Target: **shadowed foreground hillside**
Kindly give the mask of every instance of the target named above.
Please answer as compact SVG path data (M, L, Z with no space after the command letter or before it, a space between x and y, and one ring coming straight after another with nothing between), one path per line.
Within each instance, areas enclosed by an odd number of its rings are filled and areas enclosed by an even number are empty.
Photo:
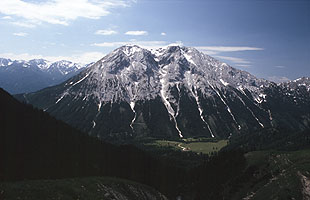
M3 90L1 88L0 96L0 180L8 181L30 179L54 179L72 177L95 176L114 176L133 180L153 186L161 187L162 190L173 191L171 182L181 181L182 176L179 176L179 170L175 168L163 163L132 146L122 146L118 147L98 140L74 129L62 122L51 117L46 113L40 110L35 109L31 106L20 103ZM174 178L166 179L169 176Z
M48 200L58 199L67 200L85 199L94 200L113 200L117 199L126 200L134 199L145 200L164 200L168 199L152 188L133 182L121 179L94 177L87 178L64 179L52 180L46 180L24 181L0 184L1 191L0 192L0 199L12 200L15 199L20 199L43 200L41 199Z
M74 129L64 123L53 118L46 113L31 106L23 104L16 100L6 92L2 90L0 92L0 140L1 144L0 159L0 180L9 181L31 179L52 179L93 176L111 176L123 178L146 184L153 187L169 197L175 198L179 195L188 196L196 196L195 190L197 177L206 176L206 181L209 174L201 173L207 171L215 166L221 171L222 176L213 177L212 180L219 180L220 184L241 170L244 162L239 162L244 160L242 153L234 152L222 155L212 161L210 165L202 164L198 166L179 166L174 162L174 158L157 156L152 156L135 147L130 145L116 146L98 140ZM210 194L216 196L220 195L220 186ZM203 181L203 185L207 187L211 184L218 185L217 183ZM232 166L227 170L223 170L227 164ZM191 154L183 154L187 157Z
M261 149L253 146L251 138L238 138L231 141L226 150L216 153L211 157L191 152L183 152L176 150L172 153L163 149L155 149L148 153L136 147L129 145L116 146L96 139L74 129L68 125L51 117L47 113L17 101L5 91L0 90L0 195L6 199L27 199L27 194L30 199L34 199L38 196L49 198L52 190L56 193L51 198L57 197L61 199L92 198L86 195L96 195L91 186L93 182L102 183L106 187L112 186L114 194L120 191L121 195L129 195L129 199L136 199L132 193L127 193L129 186L131 192L135 190L144 194L151 190L136 184L128 184L124 181L114 184L113 179L106 179L101 176L119 177L148 185L156 189L172 200L179 196L186 200L199 199L241 199L246 198L263 199L298 199L309 196L308 192L310 164L310 158L308 150L288 151L273 151L269 150L253 152L247 149ZM248 144L243 150L236 150L239 144ZM283 144L287 141L293 141L294 146L298 146L299 140L284 140ZM83 185L89 193L83 193L81 188ZM158 192L154 194L160 200L162 197ZM179 162L184 160L196 162ZM301 146L306 149L307 144ZM36 179L36 181L29 181L29 179ZM255 135L258 139L263 137ZM303 136L308 136L306 131Z

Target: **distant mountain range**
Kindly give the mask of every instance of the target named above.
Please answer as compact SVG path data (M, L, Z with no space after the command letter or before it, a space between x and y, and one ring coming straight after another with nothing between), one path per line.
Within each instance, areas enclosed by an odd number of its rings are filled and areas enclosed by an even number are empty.
M17 96L20 100L25 101L48 112L52 115L94 136L101 138L134 138L148 136L164 138L171 137L195 137L199 136L210 137L227 138L232 135L279 127L295 131L303 130L310 127L310 83L309 78L303 78L283 84L276 84L263 79L259 79L247 72L236 69L205 54L193 48L176 46L150 51L134 45L126 45L115 50L77 75L56 86L50 87L37 92Z
M63 61L52 62L42 59L35 59L27 61L21 60L13 60L2 58L0 58L0 86L12 94L32 92L51 86L58 84L77 74L87 66L67 61L63 60Z

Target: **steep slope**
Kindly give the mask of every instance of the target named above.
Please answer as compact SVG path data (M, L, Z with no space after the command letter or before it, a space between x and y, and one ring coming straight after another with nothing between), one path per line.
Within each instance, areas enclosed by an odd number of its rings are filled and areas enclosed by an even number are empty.
M167 198L152 188L133 182L114 178L90 177L88 178L62 179L63 180L44 180L12 182L8 183L0 183L1 192L0 197L2 199L9 200L22 199L43 200L41 199L50 200L56 199L63 200L89 199L94 200L113 200L117 199L122 200L167 200Z
M279 199L309 199L309 184L310 180L309 175L309 163L310 165L309 149L305 150L295 151L257 151L246 153L245 155L247 162L247 168L243 174L239 177L239 181L243 182L243 187L239 188L234 196L227 199L233 199L231 200L246 199L257 200L264 199L268 200Z
M172 199L179 197L185 200L190 199L238 199L249 197L253 194L254 198L281 199L287 196L297 199L308 196L309 168L309 150L290 152L277 152L271 151L248 153L245 158L242 151L228 151L220 152L212 157L189 152L175 152L172 156L168 156L166 151L163 156L155 158L131 146L115 146L95 139L73 129L62 122L52 118L46 113L20 103L4 91L0 89L0 199L59 199L83 199L95 199L99 197L106 199L114 199L121 196L132 197L127 199L150 199L149 194L161 200L162 195L148 187L122 180L114 182L107 179L92 176L109 176L125 178L152 186ZM177 164L176 159L196 160L197 164L183 166ZM63 179L59 178L81 177L85 178ZM27 180L28 181L16 182L14 180ZM42 179L34 181L28 179ZM310 135L305 132L305 136Z
M184 177L180 176L186 172L181 166L171 165L156 158L132 146L117 146L100 141L81 132L39 110L35 109L29 105L22 104L0 88L0 182L7 181L38 179L55 179L92 176L106 176L117 177L130 180L151 186L166 194L173 195L178 191L178 184L185 184ZM0 183L0 198L3 193L2 188Z
M16 100L6 92L0 88L0 199L6 199L10 197L18 199L25 199L31 195L31 199L35 199L38 194L41 200L49 197L51 191L56 191L56 193L52 193L52 198L57 194L72 195L79 194L80 188L84 193L80 195L87 195L98 194L95 192L89 193L85 190L91 190L96 185L91 184L91 188L84 184L85 188L75 187L82 180L76 180L76 184L71 185L69 180L49 181L45 181L48 180L77 177L96 176L107 176L124 178L151 186L175 200L180 195L193 196L197 192L195 188L196 177L189 172L188 168L195 168L195 165L183 166L178 166L174 161L176 156L172 157L154 157L132 146L115 146L101 141L73 129L64 123L51 117L46 113L21 103ZM220 168L220 174L227 174L237 175L236 170L240 170L242 165L239 161L243 159L242 155L233 152L224 155L220 162L229 163L236 163L231 167ZM125 181L123 186L122 182L116 184L120 187L114 186L111 191L120 192L125 195L131 195L136 194L140 195L141 187L130 187L130 193L124 192L121 188L126 189L128 185ZM190 153L179 152L178 156L181 161L183 156L190 157ZM199 169L200 171L192 169L198 177L201 172L208 171L204 168ZM101 182L102 178L84 178L86 182L93 180ZM14 182L18 180L30 180L33 179L40 179L41 181ZM218 182L209 182L203 182L207 189L209 184L218 184ZM192 159L203 160L196 158L200 155L194 153ZM224 182L229 179L222 175L220 179ZM54 188L54 184L62 186ZM147 195L149 188L143 194ZM228 169L223 173L222 169ZM46 191L44 186L49 187ZM37 183L41 186L36 187ZM134 192L137 188L138 193ZM20 197L18 194L25 195ZM211 167L215 165L210 163ZM207 191L208 194L213 191ZM77 199L76 195L73 199Z
M159 49L152 52L134 45L126 45L115 50L78 75L59 85L39 91L35 93L27 94L19 98L45 110L60 119L92 135L102 138L122 138L147 136L160 137L190 137L197 136L226 138L233 134L247 133L265 128L280 126L296 129L302 129L309 126L310 119L309 112L309 100L303 101L299 104L290 100L283 87L256 77L244 71L238 70L192 48L175 46L170 46L164 49ZM299 94L294 94L298 99L302 99ZM304 95L309 95L308 89Z
M28 61L18 60L13 61L9 59L0 58L0 87L2 87L8 91L13 94L20 93L32 92L46 87L51 86L58 84L79 73L86 66L68 61L49 62L42 59L36 59Z

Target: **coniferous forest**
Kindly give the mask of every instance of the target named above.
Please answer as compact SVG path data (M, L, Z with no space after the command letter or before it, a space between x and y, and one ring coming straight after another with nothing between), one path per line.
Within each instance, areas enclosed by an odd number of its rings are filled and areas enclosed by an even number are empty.
M230 144L223 150L210 156L188 152L176 152L172 155L147 151L132 145L114 145L89 136L52 117L47 113L20 102L3 90L0 90L0 103L1 108L0 121L0 140L1 144L0 159L0 181L15 181L37 179L57 179L77 177L104 176L123 178L145 184L154 188L171 199L181 196L187 199L229 199L236 198L244 190L248 190L246 185L268 180L271 172L266 171L268 163L261 165L256 164L249 166L246 153L255 150L271 149L267 146L257 147L259 143L246 138L245 136L232 139ZM304 131L301 137L287 137L291 140L283 140L280 144L271 141L277 141L277 133L269 134L266 138L260 137L263 145L267 139L276 151L279 145L283 150L285 142L291 150L306 149L309 144L309 132ZM264 171L265 175L258 179L255 174ZM185 160L192 161L187 164L180 165ZM300 138L302 138L303 145L298 147Z
M187 195L198 197L206 195L213 197L220 197L221 195L219 184L228 181L244 168L244 158L242 153L238 151L227 152L223 152L211 159L203 158L195 158L203 161L198 165L193 167L189 166L179 166L170 159L151 155L131 145L126 145L116 146L96 139L74 129L62 122L57 120L41 110L36 109L31 106L19 102L3 90L1 90L0 103L1 109L0 122L1 120L0 133L1 133L0 178L3 181L11 181L35 179L58 179L72 177L101 176L110 176L123 178L146 184L155 188L169 197L177 196L181 192ZM209 175L208 171L216 172Z

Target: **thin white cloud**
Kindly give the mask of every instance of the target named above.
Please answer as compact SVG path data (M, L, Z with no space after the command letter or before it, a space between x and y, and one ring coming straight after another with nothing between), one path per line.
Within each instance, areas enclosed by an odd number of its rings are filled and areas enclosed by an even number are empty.
M144 35L148 35L148 32L146 31L127 31L125 34L127 35L138 36Z
M22 27L27 28L33 28L37 25L31 24L33 23L24 22L12 21L14 22L9 23L13 25Z
M268 77L268 80L272 81L276 83L279 83L286 82L290 81L290 79L286 77L282 76L270 76L272 77Z
M24 37L28 35L27 33L23 32L19 32L17 33L13 33L14 36Z
M205 51L198 49L200 51L206 54L211 56L219 54L219 52L213 51Z
M265 50L262 48L255 47L239 46L196 46L195 48L199 49L197 50L205 51L222 52L229 52L246 51L252 51Z
M237 64L234 66L245 68L249 68L253 65L245 64Z
M251 62L246 60L242 58L235 57L221 56L214 56L216 57L220 59L221 59L233 62L233 63L244 64L250 64Z
M257 47L239 46L196 46L195 48L199 50L208 55L211 55L220 59L221 59L232 62L240 65L236 65L236 66L245 67L250 67L249 63L251 63L251 62L245 59L236 57L228 56L220 56L221 53L237 52L244 51L260 51L265 49Z
M164 32L161 33L162 36L166 36L166 33Z
M10 16L5 16L0 19L8 20L11 20L13 18Z
M98 19L104 16L109 15L112 8L119 7L124 7L129 6L132 1L126 0L121 1L109 0L104 1L102 0L47 0L43 2L27 2L23 0L0 0L0 13L13 17L14 16L18 19L17 23L24 23L28 24L37 25L44 23L56 24L63 25L68 25L70 21L76 20L78 18Z
M78 63L85 64L98 61L100 59L105 56L105 54L100 52L83 52L85 53L75 54L71 56L45 56L38 54L30 54L26 53L20 54L8 53L4 53L0 54L0 57L7 58L9 58L13 60L26 60L37 59L42 58L49 61L56 62L54 61L66 60Z
M276 66L273 67L277 68L282 69L287 67L280 65Z
M56 45L56 43L54 42L43 42L46 44L52 46Z
M92 44L92 46L105 47L112 47L114 48L125 45L137 45L144 48L151 49L156 49L165 47L171 45L182 45L184 44L180 41L176 41L175 43L171 43L164 41L145 41L129 40L131 41L115 42L110 42L96 43Z
M108 29L107 30L101 29L103 30L97 30L95 33L95 34L100 35L113 35L119 33L116 31Z

